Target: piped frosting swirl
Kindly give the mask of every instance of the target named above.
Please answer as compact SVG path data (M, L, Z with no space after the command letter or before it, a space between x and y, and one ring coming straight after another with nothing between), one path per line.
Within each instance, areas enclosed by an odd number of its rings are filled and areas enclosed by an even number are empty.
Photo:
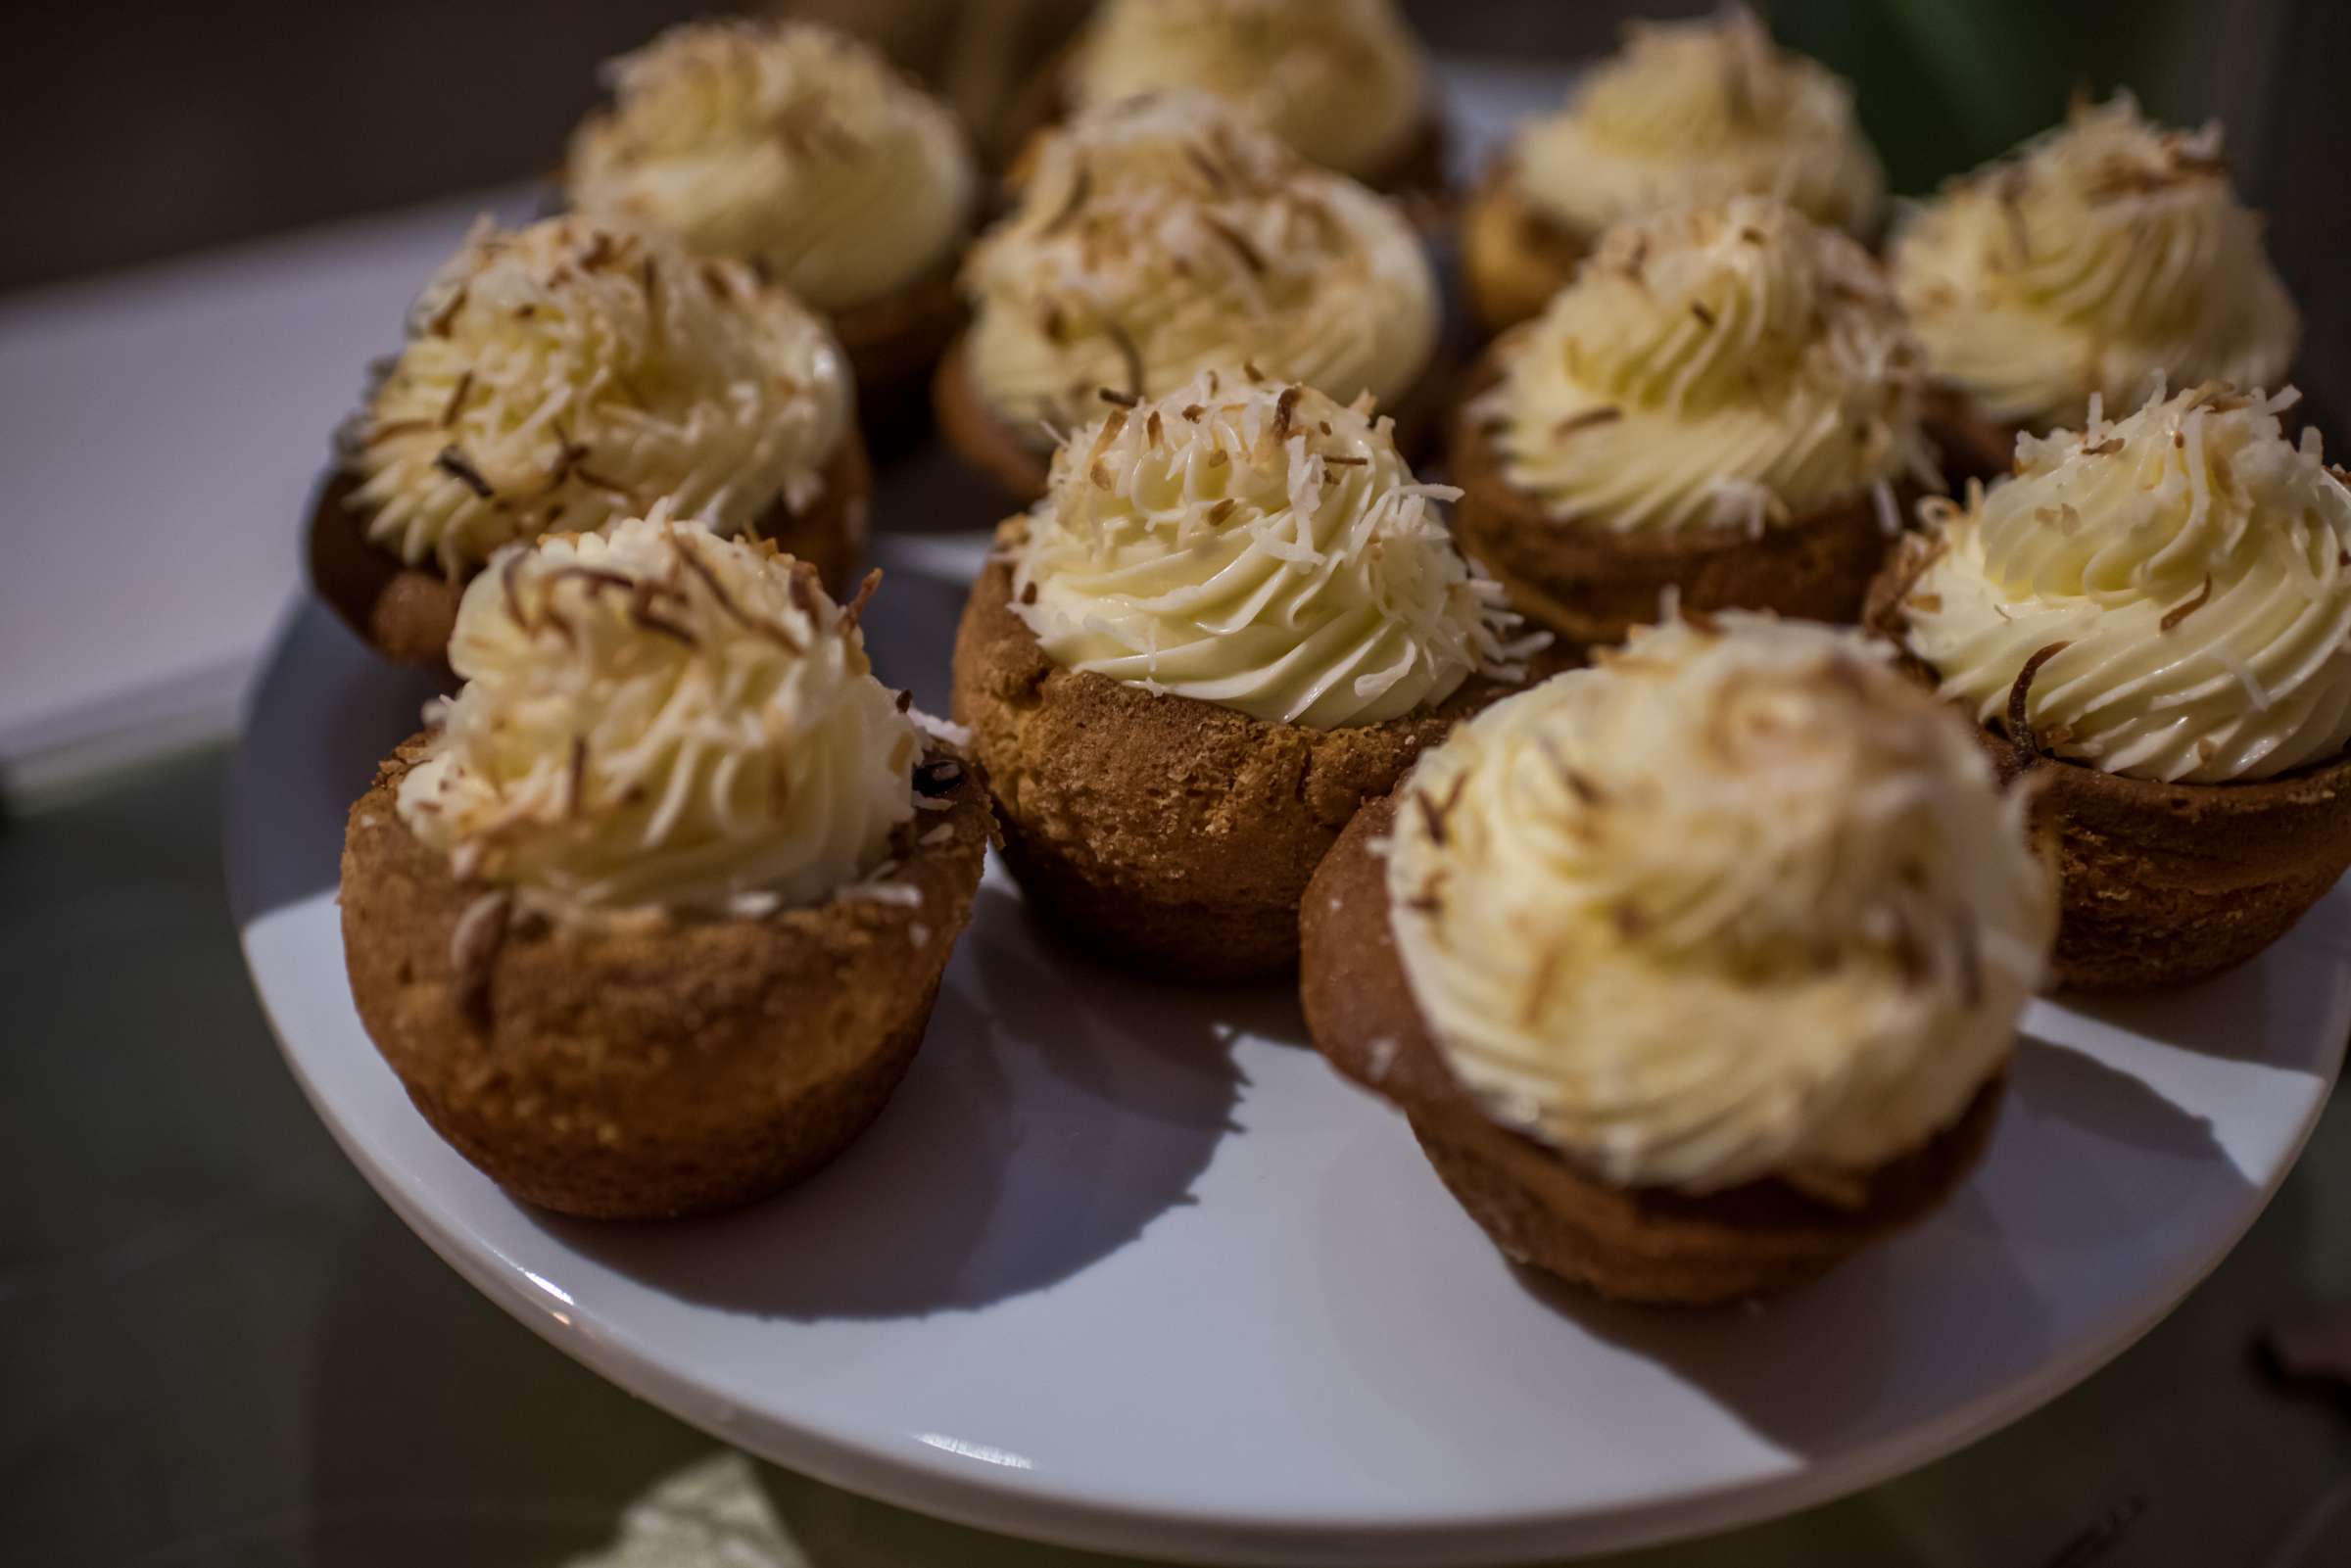
M732 261L693 261L659 237L561 216L507 233L482 222L411 308L405 342L345 432L346 464L360 480L355 502L366 514L368 538L412 565L431 564L456 577L478 567L501 546L553 530L596 531L666 500L724 536L745 531L780 500L797 510L821 495L824 469L848 431L852 396L844 360L825 325L785 293Z
M1068 95L1080 108L1170 89L1196 88L1234 100L1314 163L1359 179L1375 178L1395 160L1428 114L1426 72L1420 51L1392 0L1109 0L1094 12L1072 54L1066 79Z
M1890 264L1937 378L1963 392L1984 417L2039 429L2081 422L2093 393L2110 408L2137 406L2162 375L2176 385L2222 379L2243 386L2276 386L2290 369L2300 333L2298 314L2265 253L2259 216L2237 204L2223 164L2218 124L2190 134L2150 124L2127 93L2101 106L2078 106L2065 124L2021 147L2010 158L1951 183L1906 220L1892 249Z
M1065 431L1094 417L1099 387L1157 398L1208 368L1253 358L1269 375L1304 381L1346 401L1365 391L1391 404L1418 380L1435 349L1439 321L1436 283L1416 233L1399 209L1345 178L1313 167L1224 101L1190 91L1127 101L1083 112L1033 143L1018 175L1019 208L976 246L964 274L976 314L966 342L971 388L1002 423L1047 444L1046 424Z
M2267 778L2338 756L2351 741L2351 489L2324 460L2315 429L2289 443L2279 416L2294 401L2208 385L2152 403L2125 419L2020 440L2015 477L1960 506L1934 507L1929 558L1901 606L1909 647L1941 674L1944 691L2004 728L2021 716L2038 747L2104 771L2160 781L2215 784Z
M566 179L581 210L662 228L698 253L755 261L816 309L839 312L892 294L945 261L970 224L979 186L974 161L952 114L856 38L811 24L736 21L684 24L605 68L616 103L575 132Z
M1012 546L1016 609L1056 663L1158 691L1211 702L1265 720L1325 728L1380 722L1442 702L1474 671L1517 679L1516 620L1500 606L1500 590L1458 554L1435 504L1458 493L1418 483L1394 445L1390 424L1302 386L1252 379L1246 371L1210 372L1162 399L1113 408L1057 451L1050 487Z
M1759 530L1853 500L1904 474L1933 472L1919 425L1919 352L1879 270L1858 244L1768 198L1738 197L1719 205L1681 210L1616 228L1541 315L1503 343L1500 379L1473 407L1500 454L1505 477L1561 520L1631 533L1740 525Z
M1778 50L1751 11L1734 5L1714 19L1673 24L1630 24L1621 53L1594 72L1559 113L1525 126L1514 145L1518 186L1537 211L1573 231L1595 233L1625 220L1694 202L1717 202L1739 194L1776 194L1815 220L1862 233L1870 227L1883 195L1883 172L1855 119L1848 85L1810 59Z
M2021 797L2003 796L1965 723L1891 668L1884 645L1815 625L1728 613L1715 622L1637 629L1625 653L1496 703L1422 757L1401 790L1386 871L1397 946L1413 994L1453 1075L1496 1121L1548 1144L1612 1183L1709 1192L1769 1176L1837 1201L1856 1194L1863 1176L1947 1128L2009 1059L2018 1013L2039 979L2055 926L2052 880L2028 841Z
M423 843L450 856L458 879L510 887L559 918L612 917L653 910L698 917L751 916L826 898L876 869L894 828L914 816L912 773L922 747L916 727L870 671L855 614L827 598L812 569L760 544L717 539L697 526L655 518L627 520L604 535L557 535L503 551L463 595L450 660L466 685L440 708L430 753L401 782L400 817Z

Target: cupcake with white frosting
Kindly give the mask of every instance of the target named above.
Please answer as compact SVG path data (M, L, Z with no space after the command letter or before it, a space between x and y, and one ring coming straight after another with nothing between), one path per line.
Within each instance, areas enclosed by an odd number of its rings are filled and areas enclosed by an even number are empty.
M1420 748L1521 676L1532 647L1498 602L1498 591L1456 551L1437 506L1451 492L1416 482L1386 422L1306 388L1227 369L1129 405L1122 396L1058 451L1047 497L998 531L999 552L975 587L956 643L954 703L996 798L1007 859L1031 900L1074 933L1159 972L1224 981L1281 973L1295 962L1297 900L1314 866L1363 800L1385 792Z
M1817 625L1734 614L1640 631L1624 651L1496 703L1424 754L1392 797L1367 809L1318 873L1305 900L1304 1001L1317 1045L1344 1071L1402 1106L1442 1178L1511 1257L1624 1300L1696 1304L1743 1298L1809 1277L1934 1206L1963 1177L1990 1135L2020 1011L2040 978L2056 916L2050 874L2029 838L2022 791L2003 792L1965 724L1895 669L1883 644Z
M871 478L853 419L851 384L838 345L821 320L740 262L693 260L661 237L563 216L505 232L481 223L411 307L401 351L380 366L315 504L310 553L314 587L361 637L400 663L442 664L463 589L499 548L552 532L595 533L664 503L724 535L768 537L818 565L837 588L850 574L862 538Z
M2135 987L2193 979L2246 959L2286 930L2351 861L2351 490L2323 457L2316 430L2289 441L2279 417L2294 401L2209 384L2153 402L2119 421L2093 416L2084 428L2020 439L2013 478L1959 504L1930 505L1927 530L1887 570L1871 613L1977 721L2004 769L2044 779L2040 801L2063 845L2065 923L2055 965L2060 980L2085 987Z
M876 1116L919 1044L941 970L971 909L988 834L986 801L959 757L937 746L870 670L857 621L875 580L845 608L828 597L811 567L773 548L658 517L504 547L465 593L450 656L465 686L388 760L349 820L340 897L349 974L361 1021L422 1113L461 1152L518 1197L573 1214L647 1217L704 1211L763 1197L836 1154Z
M2174 387L2220 379L2244 387L2280 385L2293 362L2299 339L2299 315L2266 254L2260 216L2238 204L2226 169L2218 123L2190 133L2149 123L2127 92L2102 105L2079 104L2064 123L1987 167L1957 179L1907 217L1891 248L1889 267L1924 346L1937 393L1937 434L1959 472L1980 477L2006 471L2017 434L2082 424L2093 395L2109 409L2136 407L2163 378Z
M1212 93L1250 113L1308 161L1388 194L1434 193L1442 188L1443 123L1426 56L1393 0L1104 0L1068 50L1047 68L1040 84L1042 103L1031 113L1052 119L1138 96L1184 89Z
M1857 243L1769 198L1739 197L1616 228L1539 317L1508 332L1489 350L1456 426L1452 467L1464 492L1457 519L1466 549L1491 566L1519 609L1579 643L1609 643L1655 615L1668 593L1693 609L1753 608L1830 621L1854 619L1912 488L1936 477L1919 423L1919 352L1877 266Z
M974 318L940 369L935 396L944 431L963 453L1025 500L1041 492L1055 437L1096 417L1103 387L1134 399L1157 399L1212 366L1255 365L1269 378L1302 381L1345 403L1367 393L1397 418L1408 444L1432 410L1441 313L1436 281L1416 231L1398 208L1352 181L1311 166L1226 102L1201 93L1174 93L1089 110L1036 141L1016 176L1017 207L974 248L963 276Z
M1472 299L1488 327L1497 331L1537 313L1607 228L1680 206L1721 202L1742 194L1777 196L1814 221L1865 238L1873 230L1883 194L1883 169L1854 118L1850 86L1812 60L1778 49L1751 10L1734 4L1713 19L1672 24L1630 23L1621 52L1586 77L1560 111L1521 126L1463 214L1463 254Z
M663 229L696 254L746 261L829 318L854 369L869 424L920 391L961 317L952 276L977 215L981 187L974 157L951 112L863 41L832 28L797 22L711 21L678 26L605 68L613 103L584 122L573 135L565 179L572 205L595 216Z

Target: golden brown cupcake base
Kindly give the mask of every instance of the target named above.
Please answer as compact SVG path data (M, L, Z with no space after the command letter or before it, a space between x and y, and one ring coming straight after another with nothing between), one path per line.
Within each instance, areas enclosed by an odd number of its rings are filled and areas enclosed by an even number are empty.
M1314 1042L1340 1071L1400 1106L1441 1179L1507 1256L1614 1299L1656 1305L1712 1305L1779 1290L1818 1275L1869 1243L1923 1216L1947 1197L1980 1159L1995 1122L2004 1080L1987 1083L1955 1123L1919 1150L1873 1171L1855 1208L1830 1206L1779 1180L1763 1180L1704 1196L1607 1184L1559 1152L1492 1122L1454 1079L1411 992L1393 937L1384 862L1371 847L1393 831L1393 799L1367 804L1318 870L1304 900L1302 998Z
M1463 208L1462 253L1466 284L1475 314L1487 334L1497 334L1541 312L1558 291L1571 281L1594 239L1544 214L1523 194L1513 162L1506 158L1494 163Z
M997 804L1005 859L1033 908L1080 943L1157 974L1215 984L1286 974L1297 963L1297 904L1312 872L1363 801L1389 790L1423 747L1441 738L1455 721L1511 689L1475 677L1432 711L1381 724L1326 730L1264 721L1194 699L1146 691L1100 675L1055 665L1011 606L1012 573L1005 561L992 560L975 586L960 624L954 659L954 715L972 730L972 748Z
M940 361L933 385L933 407L942 434L964 459L995 481L1015 504L1027 505L1043 495L1049 478L1051 447L1033 445L987 407L972 383L968 371L968 337L958 337ZM1454 376L1441 344L1414 385L1393 407L1380 410L1393 418L1396 444L1408 460L1416 460L1433 443ZM1036 443L1048 439L1041 423L1032 432Z
M1463 548L1498 578L1517 610L1584 648L1620 642L1632 627L1655 621L1662 594L1673 588L1686 610L1754 609L1838 624L1858 620L1870 586L1892 546L1870 493L1754 534L1744 528L1618 532L1560 520L1510 481L1490 432L1472 415L1466 402L1455 424L1450 477L1463 493L1453 513ZM1471 399L1495 384L1504 340L1488 353L1470 382ZM1906 504L1906 489L1896 486L1897 516Z
M2106 773L1980 727L1979 736L2003 781L2034 779L2034 829L2054 841L2059 874L2060 923L2050 967L2055 987L2087 991L2141 991L2197 981L2246 962L2286 932L2351 867L2351 755L2277 779L2239 784L2167 784ZM1904 650L1903 666L1930 690L1941 687L1938 673L1906 650L1900 605L1929 557L1924 538L1907 545L1873 585L1864 624Z
M343 927L353 996L367 1030L426 1119L464 1156L518 1198L566 1213L597 1218L662 1217L719 1210L763 1198L823 1165L870 1124L914 1056L954 939L968 921L989 832L986 798L968 766L941 792L950 809L919 812L893 844L893 882L919 890L920 905L842 898L759 919L683 921L648 929L571 930L480 904L492 891L456 882L446 859L415 839L395 811L396 790L427 740L418 735L397 750L350 815L340 884ZM933 845L918 840L944 826L949 836Z
M338 466L323 476L313 499L309 535L310 578L314 591L360 638L393 663L447 669L447 649L467 579L453 579L434 569L409 565L368 538L367 515L351 504L360 481ZM793 514L781 499L753 524L752 532L816 566L829 591L839 596L849 591L863 550L873 476L862 439L851 428L826 466L820 498L804 512Z
M956 286L960 241L938 264L890 296L832 315L831 322L852 370L856 386L860 430L870 449L886 457L903 451L928 429L930 379L937 363L964 323L966 312Z

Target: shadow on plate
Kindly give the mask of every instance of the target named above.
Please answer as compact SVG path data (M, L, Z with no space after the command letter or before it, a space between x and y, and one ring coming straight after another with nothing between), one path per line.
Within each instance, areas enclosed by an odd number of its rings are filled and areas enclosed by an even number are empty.
M739 1213L669 1225L605 1225L534 1215L565 1244L651 1287L725 1309L782 1318L896 1317L980 1307L1061 1281L1134 1241L1156 1217L1192 1201L1192 1187L1232 1123L1242 1082L1231 1049L1239 1033L1296 1028L1294 1004L1281 992L1206 993L1140 981L1041 945L1011 893L988 884L949 970L927 1040L906 1081L871 1130L831 1165L792 1192Z
M1717 1309L1647 1308L1604 1302L1536 1270L1512 1268L1527 1292L1600 1339L1666 1366L1767 1440L1796 1453L1841 1449L1899 1425L1898 1412L1928 1408L1958 1410L2041 1367L2084 1323L2109 1320L2125 1302L2084 1309L2082 1295L2098 1293L2095 1280L2051 1291L2052 1272L2098 1271L2102 1248L2168 1244L2167 1219L2186 1217L2191 1207L2242 1208L2249 1186L2200 1117L2178 1109L2138 1081L2076 1052L2029 1038L2021 1043L1999 1130L1983 1165L1943 1208L1911 1232L1876 1244L1821 1279L1775 1298ZM2046 1303L2067 1295L2071 1322L2052 1322ZM2025 1138L2039 1146L2029 1160L2021 1154Z

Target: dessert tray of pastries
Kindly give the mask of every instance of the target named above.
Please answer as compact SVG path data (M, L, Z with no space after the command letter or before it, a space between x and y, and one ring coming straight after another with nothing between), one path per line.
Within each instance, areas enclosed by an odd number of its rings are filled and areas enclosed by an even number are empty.
M1192 1558L1370 1564L1604 1549L1784 1512L1923 1462L2035 1407L2129 1345L2223 1257L2284 1176L2339 1070L2351 994L2351 488L2294 413L2297 316L2222 163L2220 131L2162 127L2120 93L1893 215L1845 83L1742 13L1630 29L1620 48L1447 191L1447 114L1427 59L1386 0L1109 0L1022 97L1023 150L990 170L948 112L857 41L803 24L693 24L611 66L608 104L574 132L553 214L454 238L327 453L306 536L312 586L254 692L228 828L246 955L292 1068L349 1154L409 1224L489 1296L610 1378L744 1448L872 1496L1037 1539Z

